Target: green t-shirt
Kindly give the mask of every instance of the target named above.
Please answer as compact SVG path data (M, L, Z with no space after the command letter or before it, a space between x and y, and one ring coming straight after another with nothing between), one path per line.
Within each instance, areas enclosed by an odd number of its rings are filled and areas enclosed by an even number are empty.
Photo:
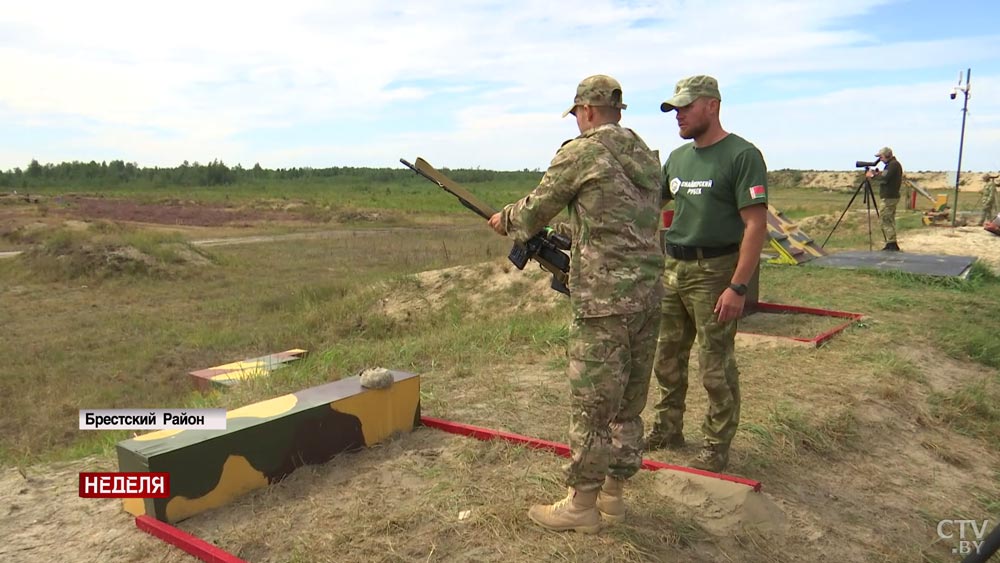
M729 134L720 141L707 147L697 148L691 143L681 146L670 154L664 166L663 200L673 199L675 203L674 217L665 237L670 244L713 248L741 242L745 226L739 213L740 209L751 205L767 203L767 182L766 165L761 153L753 144L734 134Z

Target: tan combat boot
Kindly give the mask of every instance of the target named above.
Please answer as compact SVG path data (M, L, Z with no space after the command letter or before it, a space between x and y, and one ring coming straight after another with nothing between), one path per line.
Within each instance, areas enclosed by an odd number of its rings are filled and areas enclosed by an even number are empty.
M601 528L602 524L601 515L596 506L599 490L585 492L569 488L567 497L551 505L534 505L529 509L528 516L537 524L547 529L557 531L566 531L573 530L581 533L592 534L597 533Z
M723 471L728 464L729 450L728 444L705 444L697 457L693 458L688 465L693 468L717 473Z
M625 480L613 478L612 476L607 476L602 488L597 499L596 505L600 513L607 521L615 523L623 521L625 517L626 507L623 498L623 493Z

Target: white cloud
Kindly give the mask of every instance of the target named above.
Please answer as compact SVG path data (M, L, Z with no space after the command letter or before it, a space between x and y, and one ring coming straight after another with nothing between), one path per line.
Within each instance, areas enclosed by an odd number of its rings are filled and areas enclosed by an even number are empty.
M849 168L855 160L865 160L883 145L891 145L905 167L914 170L954 170L957 165L959 139L961 135L962 99L949 100L949 83L925 82L895 86L846 89L818 96L787 101L746 104L724 110L724 119L733 130L746 131L746 136L767 140L761 145L771 168ZM1000 78L984 77L974 81L967 119L963 155L963 169L985 170L1000 167L996 141L1000 134L1000 100L987 94L1000 88Z
M929 168L947 167L961 120L945 96L954 75L940 76L942 67L988 66L982 76L974 75L966 161L971 166L996 166L987 155L1000 154L1000 110L994 102L1000 70L989 57L1000 49L1000 35L883 43L877 25L860 25L899 7L878 0L731 2L658 1L534 2L519 0L459 4L437 0L410 5L382 1L329 3L315 0L142 3L117 1L88 3L39 0L7 7L0 15L0 73L9 79L0 91L0 114L13 129L39 131L38 135L0 136L0 168L26 165L25 153L44 161L121 158L145 165L174 165L182 160L212 160L274 166L391 165L400 151L435 150L445 165L505 168L544 167L561 140L573 135L573 123L559 120L577 82L589 73L611 73L623 82L630 105L625 119L664 154L679 142L673 122L655 107L679 77L696 73L714 73L726 89L751 88L758 97L779 100L767 104L725 97L724 124L761 145L773 166L840 167L853 163L859 149L894 142ZM364 143L317 139L316 124L339 121L371 127ZM396 110L399 106L449 115L433 133L422 133ZM870 88L842 87L828 77L852 72L871 74ZM879 75L884 68L897 72L890 85ZM422 132L428 125L412 113ZM817 84L829 92L817 97Z

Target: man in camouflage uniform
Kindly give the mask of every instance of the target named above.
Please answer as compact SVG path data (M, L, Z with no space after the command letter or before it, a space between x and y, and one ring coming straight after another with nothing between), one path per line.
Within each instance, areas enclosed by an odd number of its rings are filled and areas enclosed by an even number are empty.
M697 342L699 369L710 403L702 425L705 441L701 453L688 464L692 467L717 472L727 467L730 445L737 429L740 412L739 374L734 354L737 320L743 313L747 286L757 268L761 250L767 236L767 169L760 151L751 143L722 129L719 117L721 98L716 79L701 75L680 80L675 87L674 96L660 105L663 112L675 111L681 138L693 140L673 151L664 165L664 199L675 200L674 218L666 234L664 289L654 371L661 392L652 430L645 442L649 449L665 448L678 449L684 446L683 421L688 383L688 366L692 345Z
M1000 204L997 197L997 187L1000 186L1000 176L993 174L984 174L983 178L984 184L982 191L980 204L981 210L980 224L984 226L995 218L1000 210Z
M636 473L641 465L642 422L640 415L646 403L657 327L654 310L661 293L662 255L657 242L661 175L659 158L634 131L618 125L624 105L620 83L607 75L594 75L579 83L573 105L562 115L574 114L581 134L560 147L539 185L530 194L494 215L489 222L496 232L522 242L539 232L564 208L568 213L568 223L555 228L572 239L568 285L573 318L569 334L567 371L571 393L570 440L572 459L565 467L568 496L552 505L533 505L528 517L547 529L595 533L601 528L602 514L612 522L624 518L625 508L622 497L624 481Z

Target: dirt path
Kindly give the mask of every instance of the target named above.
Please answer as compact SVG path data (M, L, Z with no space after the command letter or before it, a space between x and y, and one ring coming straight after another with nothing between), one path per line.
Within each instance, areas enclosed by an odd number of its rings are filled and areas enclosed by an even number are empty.
M427 230L434 227L381 227L366 229L344 229L283 234L279 235L259 235L240 237L230 237L196 240L190 243L194 245L208 247L262 243L295 240L312 240L338 238L346 238L360 236L377 236L389 232L415 232ZM449 227L449 230L457 231L481 229L481 226L464 228L460 227Z
M256 244L272 242L299 240L312 240L355 237L362 236L378 236L390 232L416 232L434 228L432 227L381 227L383 228L359 229L345 229L292 233L276 235L257 235L237 237L226 237L195 240L191 241L192 245L204 247L214 247L247 244ZM13 258L23 253L23 251L0 251L0 259ZM477 229L482 227L448 227L452 231L459 231Z

